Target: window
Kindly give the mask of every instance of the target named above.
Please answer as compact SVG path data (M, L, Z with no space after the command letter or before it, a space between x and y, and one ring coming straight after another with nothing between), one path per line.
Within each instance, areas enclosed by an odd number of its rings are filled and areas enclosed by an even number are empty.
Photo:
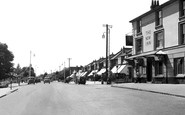
M158 31L160 32L156 32L155 35L155 49L159 49L163 48L164 35L162 34L165 32L162 31Z
M157 11L156 14L156 26L158 26L162 25L162 11Z
M141 20L140 20L138 21L137 22L137 33L141 33Z
M174 61L174 73L175 75L180 74L184 74L184 58L175 58Z
M179 2L180 8L179 6L180 10L179 9L180 12L180 17L185 16L185 0L180 0L180 4Z
M185 44L185 23L181 24L180 25L180 37L179 35L180 39L179 37L179 43L180 45Z
M156 61L156 67L155 65L156 69L155 67L156 75L160 75L163 74L163 62L161 61Z
M138 38L137 40L136 38L136 44L135 42L136 50L136 54L138 54L142 53L142 44L143 46L142 42L142 38Z

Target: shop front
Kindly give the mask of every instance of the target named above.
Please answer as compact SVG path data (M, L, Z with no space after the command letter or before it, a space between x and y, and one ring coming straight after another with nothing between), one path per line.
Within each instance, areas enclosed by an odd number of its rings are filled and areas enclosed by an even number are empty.
M165 83L166 81L166 64L165 60L166 54L161 51L151 51L153 52L144 53L137 55L136 55L126 58L133 61L133 66L132 64L134 71L134 81L136 82L147 83L145 82L160 83Z

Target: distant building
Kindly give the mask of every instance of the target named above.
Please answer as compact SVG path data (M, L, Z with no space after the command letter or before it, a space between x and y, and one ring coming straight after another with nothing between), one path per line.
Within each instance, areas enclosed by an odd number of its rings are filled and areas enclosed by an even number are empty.
M185 0L170 0L160 6L158 0L152 0L151 9L147 12L137 17L130 21L132 23L133 33L133 43L132 56L126 58L133 62L134 74L135 79L137 77L136 73L139 72L139 76L140 76L143 82L164 83L183 83L185 76L185 66L184 68L185 60L185 4Z

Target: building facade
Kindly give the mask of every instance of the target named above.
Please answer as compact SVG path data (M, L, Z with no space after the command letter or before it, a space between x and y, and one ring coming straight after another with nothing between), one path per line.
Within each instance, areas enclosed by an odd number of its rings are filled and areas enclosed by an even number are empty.
M134 78L140 77L142 82L165 83L184 83L185 74L185 70L184 66L185 62L185 9L185 0L170 0L163 4L159 6L159 1L152 0L151 10L143 14L130 21L132 23L133 33L133 43L132 56L126 58L134 63L132 65L134 69Z

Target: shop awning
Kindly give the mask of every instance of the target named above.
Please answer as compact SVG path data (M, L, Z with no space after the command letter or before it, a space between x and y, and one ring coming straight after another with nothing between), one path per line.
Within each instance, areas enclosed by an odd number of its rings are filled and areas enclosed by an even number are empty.
M125 73L126 75L127 71L127 66L125 65L121 65L118 70L118 73Z
M152 51L152 52L143 53L136 55L131 56L125 59L131 59L140 57L144 56L151 55L156 53L156 51Z
M83 72L79 72L75 75L79 77L83 74Z
M72 74L68 77L73 78L74 78L74 74Z
M99 75L103 75L101 74L106 72L106 70L107 69L103 68L98 72L96 73Z
M80 76L84 77L87 73L88 72L82 72L84 73Z
M98 70L92 70L90 74L87 76L92 76L94 73L95 75Z
M120 65L116 66L114 66L111 70L112 73L118 73L118 68L119 70Z
M144 56L148 57L149 55L149 58L151 54L151 56L160 55L166 55L166 53L160 50L158 51L154 51L143 53L136 55L131 56L125 59L131 59L132 60L134 58L146 57Z

